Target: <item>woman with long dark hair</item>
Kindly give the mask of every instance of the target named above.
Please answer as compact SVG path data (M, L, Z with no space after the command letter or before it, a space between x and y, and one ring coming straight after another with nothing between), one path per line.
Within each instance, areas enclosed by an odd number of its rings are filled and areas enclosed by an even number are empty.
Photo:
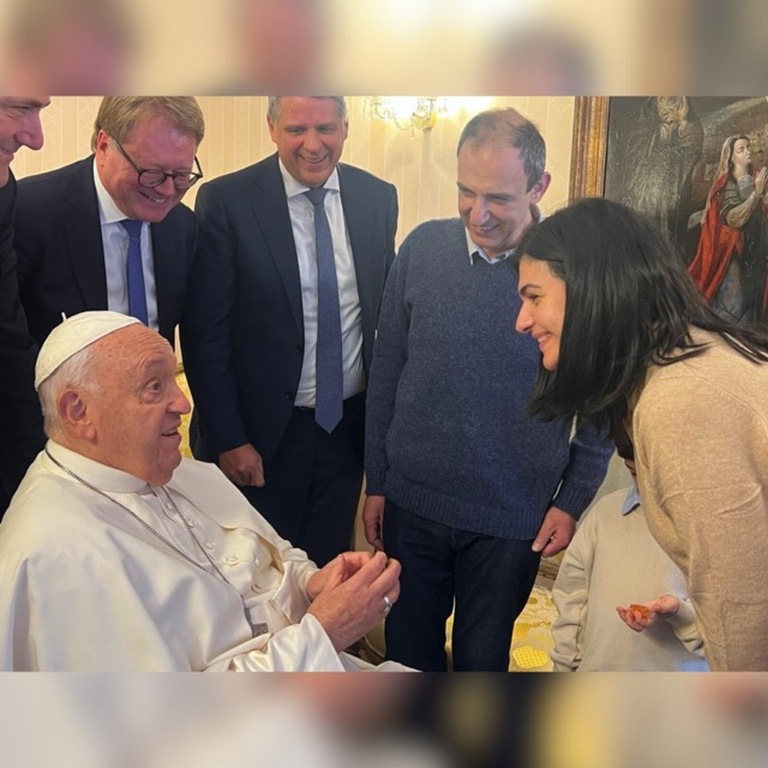
M708 307L668 241L647 220L620 203L589 198L566 207L540 222L519 245L519 289L523 303L516 325L517 331L530 333L539 345L542 363L531 406L534 413L545 418L576 416L610 426L614 435L627 434L633 443L639 486L653 535L684 573L699 620L709 666L715 670L768 670L768 364L768 335L754 327L723 320Z

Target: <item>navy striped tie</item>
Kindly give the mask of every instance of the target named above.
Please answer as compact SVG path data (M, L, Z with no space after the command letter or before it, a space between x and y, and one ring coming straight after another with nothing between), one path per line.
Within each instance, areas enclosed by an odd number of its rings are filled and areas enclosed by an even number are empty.
M341 322L337 278L332 238L323 200L328 190L324 188L315 188L304 192L314 207L315 242L318 273L318 303L316 361L316 401L315 420L326 432L331 433L341 419L343 411L343 378Z
M120 222L129 234L129 243L127 252L126 267L127 289L129 305L128 314L137 318L144 324L148 326L148 314L141 251L141 235L142 221L126 219Z

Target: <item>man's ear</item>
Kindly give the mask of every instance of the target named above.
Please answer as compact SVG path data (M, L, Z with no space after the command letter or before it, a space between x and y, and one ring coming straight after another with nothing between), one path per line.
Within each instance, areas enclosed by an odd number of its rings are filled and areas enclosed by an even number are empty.
M548 172L544 172L538 181L533 186L531 189L531 198L533 203L538 203L544 195L550 185L551 179L551 174Z
M104 164L106 156L110 146L109 142L111 137L102 129L100 129L95 140L93 150L97 160L97 164L100 168Z
M95 428L93 424L86 404L78 392L67 388L59 397L57 401L57 412L66 432L82 439L92 439L95 434Z
M276 124L267 116L267 122L270 135L271 139L273 143L277 143L278 133L278 129Z

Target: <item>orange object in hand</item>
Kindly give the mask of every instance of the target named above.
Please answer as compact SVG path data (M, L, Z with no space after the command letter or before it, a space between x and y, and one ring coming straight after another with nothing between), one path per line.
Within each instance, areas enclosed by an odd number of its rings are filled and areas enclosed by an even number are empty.
M639 604L630 604L629 609L638 613L642 619L646 620L651 618L651 611L645 605Z

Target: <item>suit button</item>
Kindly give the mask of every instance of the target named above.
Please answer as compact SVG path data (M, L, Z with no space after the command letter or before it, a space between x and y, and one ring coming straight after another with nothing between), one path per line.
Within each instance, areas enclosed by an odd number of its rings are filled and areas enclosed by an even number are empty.
M296 352L301 355L302 355L304 350L302 345L297 345L296 348Z
M285 399L288 401L293 401L294 397L293 393L289 392L286 392L285 395Z

